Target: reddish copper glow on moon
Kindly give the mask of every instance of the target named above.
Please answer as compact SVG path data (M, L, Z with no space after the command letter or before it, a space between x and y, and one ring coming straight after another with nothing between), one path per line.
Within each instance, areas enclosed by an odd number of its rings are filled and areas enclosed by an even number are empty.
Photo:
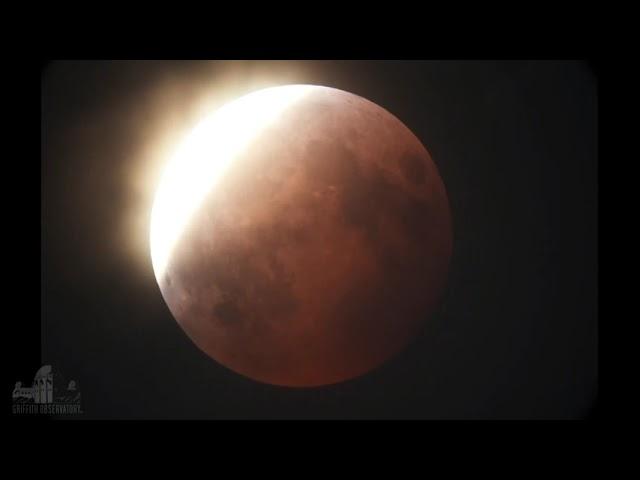
M261 130L227 168L219 182L208 191L182 231L158 279L161 292L174 317L194 343L210 357L235 372L261 382L290 386L315 386L343 381L366 373L396 354L410 342L433 312L445 285L452 248L451 218L446 191L433 160L418 138L392 114L364 98L336 89L315 86Z

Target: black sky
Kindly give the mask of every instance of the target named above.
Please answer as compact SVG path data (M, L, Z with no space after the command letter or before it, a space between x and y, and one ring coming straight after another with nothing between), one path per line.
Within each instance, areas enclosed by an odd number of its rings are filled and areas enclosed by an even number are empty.
M463 419L580 418L588 413L597 395L597 81L587 63L578 61L280 62L51 62L42 73L41 258L42 363L48 363L79 382L85 418L396 418ZM356 93L386 108L404 122L429 149L448 190L454 222L454 253L449 287L440 312L426 326L423 335L400 356L362 378L334 386L300 390L263 385L240 376L215 363L193 345L169 313L156 284L143 240L147 232L141 219L150 199L144 171L151 171L148 146L157 143L154 133L183 127L194 116L199 99L208 86L223 78L237 89L250 89L250 78L270 78L272 82L322 84Z

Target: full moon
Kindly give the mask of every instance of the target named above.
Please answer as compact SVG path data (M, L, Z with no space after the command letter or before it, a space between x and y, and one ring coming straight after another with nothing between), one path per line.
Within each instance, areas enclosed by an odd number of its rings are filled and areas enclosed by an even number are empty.
M332 88L308 85L288 85L259 90L227 104L204 120L184 140L169 161L158 188L151 213L150 247L153 269L163 297L177 322L197 347L223 366L257 381L284 386L305 387L337 383L365 374L397 354L416 336L435 309L446 282L452 248L451 218L446 190L430 154L415 135L391 113L362 97Z

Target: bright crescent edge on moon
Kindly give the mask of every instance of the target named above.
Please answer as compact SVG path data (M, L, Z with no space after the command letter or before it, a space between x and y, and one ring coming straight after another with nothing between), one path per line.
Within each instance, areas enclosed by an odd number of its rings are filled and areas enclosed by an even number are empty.
M302 98L310 90L317 87L310 85L287 85L258 90L227 103L200 122L179 146L166 166L156 193L151 213L150 236L150 252L156 280L160 282L174 247L187 223L206 195L215 185L232 162L261 130L277 119L284 110Z

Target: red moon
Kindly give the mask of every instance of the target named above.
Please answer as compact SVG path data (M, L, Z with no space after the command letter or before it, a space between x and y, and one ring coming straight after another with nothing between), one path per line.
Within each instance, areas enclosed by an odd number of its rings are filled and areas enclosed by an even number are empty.
M202 147L193 187L184 179L182 189L164 189L165 207L153 207L151 236L152 248L163 240L162 221L181 204L183 196L198 188L203 192L175 229L173 243L155 248L166 258L153 264L162 295L176 320L193 342L210 357L235 372L264 383L298 387L318 386L344 381L371 371L404 348L431 316L445 286L452 249L452 227L447 194L433 159L417 137L399 120L383 108L359 96L332 88L317 86L279 86L244 97L244 107L215 125L248 125L270 108L269 98L295 90L300 93L252 131L238 150ZM229 157L225 169L211 169L221 151ZM215 138L214 125L200 128L201 138ZM166 172L165 183L179 177ZM218 136L222 143L235 133Z

